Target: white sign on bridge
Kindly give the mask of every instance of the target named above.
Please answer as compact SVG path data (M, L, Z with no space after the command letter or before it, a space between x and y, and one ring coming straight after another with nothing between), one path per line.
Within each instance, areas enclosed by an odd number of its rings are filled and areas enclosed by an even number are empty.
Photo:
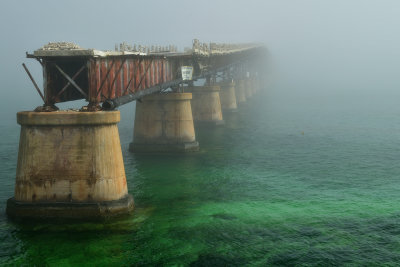
M182 66L181 68L182 80L192 80L193 72L193 67L191 66Z

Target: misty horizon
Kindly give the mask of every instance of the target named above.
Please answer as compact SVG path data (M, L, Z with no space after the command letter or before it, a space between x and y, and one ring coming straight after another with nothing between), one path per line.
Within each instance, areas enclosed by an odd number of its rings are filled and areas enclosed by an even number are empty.
M398 265L400 261L399 187L400 71L400 0L342 0L329 1L313 0L291 1L272 0L158 1L2 0L0 11L0 99L0 159L0 265L99 266L341 266ZM203 87L204 79L198 80L185 94L171 92L178 88L177 83L167 94L158 94L120 106L115 111L98 111L98 98L92 98L91 112L23 112L16 118L18 111L31 111L44 104L21 65L26 64L41 89L43 85L42 67L37 61L25 56L51 42L72 42L85 49L113 50L118 43L165 46L176 45L179 51L192 46L193 38L205 43L263 43L269 51L268 72L245 79L246 64L234 81ZM107 218L114 204L126 213L134 212L114 221L71 223L61 216L96 216L98 211ZM82 73L77 78L93 94L102 95L96 79L105 73L105 60L101 58L86 76ZM133 55L114 77L119 90L132 75ZM11 219L13 211L18 216L46 216L61 219L59 223L27 220L16 224ZM55 104L62 109L79 108L88 104L85 99ZM113 85L104 87L109 98L116 95ZM70 72L83 66L63 64ZM61 78L53 78L54 84L66 82ZM178 75L181 70L171 63L173 71ZM208 115L210 125L200 125ZM204 69L217 64L209 60ZM143 84L150 86L156 78ZM65 99L76 99L72 93Z

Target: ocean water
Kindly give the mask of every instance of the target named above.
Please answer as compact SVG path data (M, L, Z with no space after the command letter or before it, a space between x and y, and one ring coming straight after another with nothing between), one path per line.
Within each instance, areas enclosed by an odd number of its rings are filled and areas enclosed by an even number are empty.
M400 114L399 101L390 96L368 97L360 95L330 96L318 95L313 97L280 95L272 89L263 91L239 107L238 113L224 114L226 124L220 127L197 130L196 134L201 146L200 152L183 155L138 155L128 152L128 145L132 138L133 116L133 105L122 108L122 120L119 127L129 191L134 196L136 207L133 215L119 220L102 223L47 224L30 222L16 223L9 221L5 214L5 201L13 195L19 131L14 119L6 120L0 127L0 265L21 266L77 266L81 265L104 266L269 266L280 265L315 266L344 265L397 265L400 261Z

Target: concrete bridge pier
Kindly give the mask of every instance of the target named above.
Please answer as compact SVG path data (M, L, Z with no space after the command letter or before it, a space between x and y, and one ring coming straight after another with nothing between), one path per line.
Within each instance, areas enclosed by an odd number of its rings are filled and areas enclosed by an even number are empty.
M237 81L237 86L235 88L235 94L237 102L238 106L239 105L242 103L246 102L245 82L243 79L242 79L241 79Z
M221 107L223 111L236 111L237 109L237 103L235 91L235 83L232 81L225 81L220 83L220 89L221 87L220 93L220 97Z
M26 219L100 219L125 214L133 210L134 205L132 196L128 194L127 185L117 125L120 119L119 111L80 112L70 111L59 111L55 112L18 112L17 121L21 126L15 189L14 197L9 199L7 203L7 213L11 218Z
M220 125L224 124L221 107L220 94L220 86L214 85L208 85L202 86L189 87L188 91L192 92L193 96L192 103L193 118L196 125Z
M245 91L246 99L247 99L251 98L253 93L252 84L251 78L246 78L245 81Z
M253 95L257 93L258 91L258 79L257 77L253 77L253 79L251 79L251 83L253 91Z
M258 77L254 77L253 80L253 94L256 94L259 90L259 81Z
M199 149L199 145L195 138L195 134L193 121L191 103L192 93L168 93L166 94L154 94L143 97L141 101L136 101L136 111L135 116L133 141L130 145L129 149L133 152L178 152L195 151Z
M257 77L256 80L256 91L259 92L263 89L264 84L263 83L264 80L259 77Z

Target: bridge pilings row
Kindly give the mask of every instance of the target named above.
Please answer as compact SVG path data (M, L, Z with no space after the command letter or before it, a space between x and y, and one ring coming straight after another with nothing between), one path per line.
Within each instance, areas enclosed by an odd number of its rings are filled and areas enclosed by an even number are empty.
M144 97L136 105L133 140L130 146L131 152L145 152L149 153L158 152L187 152L196 151L200 148L196 138L195 130L197 127L214 126L219 126L224 124L223 113L237 111L238 107L250 99L250 97L256 93L258 81L255 79L246 78L248 79L239 79L236 83L232 81L224 81L210 85L185 87L185 93L171 93L152 95Z
M120 142L117 124L120 119L120 111L99 111L93 112L58 111L54 112L18 112L16 121L21 125L21 129L14 196L8 200L6 213L12 218L25 219L102 219L130 213L134 207L134 201L128 190ZM205 124L214 126L223 124L223 113L234 111L260 89L259 80L248 78L197 87L190 87L183 93L156 94L143 97L136 105L133 140L129 147L131 151L140 153L177 152L190 152L199 150L199 144L196 140L195 128Z

